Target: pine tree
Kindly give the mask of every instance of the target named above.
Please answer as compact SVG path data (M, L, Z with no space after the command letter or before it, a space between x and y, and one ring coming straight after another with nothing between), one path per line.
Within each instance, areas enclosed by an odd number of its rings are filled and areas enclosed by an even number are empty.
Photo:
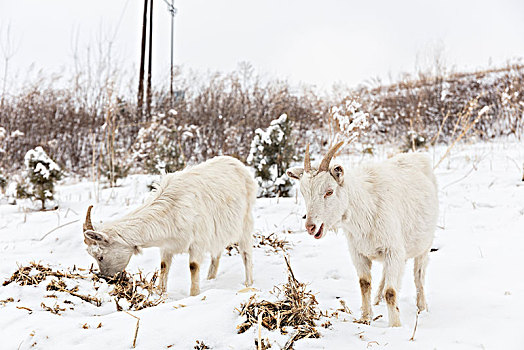
M63 175L60 168L45 152L42 147L36 147L35 149L27 152L25 156L25 164L27 176L31 185L28 191L29 195L35 200L41 201L41 209L45 211L45 201L54 199L54 188L56 181L60 180Z
M167 173L174 172L185 167L185 160L179 142L179 130L172 123L166 115L161 114L154 117L150 125L139 130L137 138L134 147L134 160L142 164L145 170L151 173L157 174L167 172Z
M5 193L5 189L7 185L7 181L6 177L2 174L0 174L0 193L3 194Z
M258 195L264 197L273 197L278 196L285 197L290 195L292 184L285 172L292 162L297 160L295 154L295 150L291 134L292 128L291 123L286 114L282 114L278 119L272 121L266 130L259 129L255 130L255 135L252 141L250 154L248 158L248 163L255 168L255 176L259 185L259 191Z

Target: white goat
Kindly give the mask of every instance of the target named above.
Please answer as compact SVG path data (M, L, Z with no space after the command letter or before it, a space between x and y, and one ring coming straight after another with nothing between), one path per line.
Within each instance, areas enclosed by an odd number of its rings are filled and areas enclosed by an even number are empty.
M164 292L167 286L167 279L173 255L188 252L191 277L190 295L200 294L199 281L199 269L205 253L211 253L211 263L208 274L208 280L216 277L220 256L226 246L237 242L243 260L245 271L245 285L251 285L253 281L252 272L252 238L253 222L252 211L256 198L256 185L246 167L235 158L222 156L214 158L196 166L164 176L160 184L147 202L134 211L115 222L104 224L96 230L92 224L90 214L92 206L89 207L84 225L84 238L89 254L96 259L102 275L111 276L124 270L132 255L147 247L159 247L161 252L161 273L160 284Z
M330 166L331 159L342 144L341 142L330 149L318 168L311 168L308 144L303 168L292 168L287 171L288 176L300 180L300 189L305 201L307 211L306 230L318 240L323 236L325 230L341 228L346 234L350 251L359 279L362 298L362 315L360 322L369 324L372 318L371 302L371 267L373 259L383 262L383 274L375 301L377 305L385 295L388 308L389 326L401 326L397 301L397 297L406 260L414 257L414 276L417 292L417 306L419 311L424 311L427 307L423 286L429 253L434 236L438 214L437 184L429 158L423 154L415 153L398 155L381 163L366 165L347 171L340 165Z

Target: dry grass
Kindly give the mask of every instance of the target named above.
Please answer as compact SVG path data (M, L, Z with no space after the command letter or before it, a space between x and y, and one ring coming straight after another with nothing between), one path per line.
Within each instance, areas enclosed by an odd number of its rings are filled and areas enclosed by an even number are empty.
M49 291L55 291L68 293L85 301L93 304L96 306L101 306L101 302L100 299L95 297L88 294L86 295L78 293L79 288L80 287L76 286L71 289L68 289L65 282L60 278L58 280L54 279L47 285L46 289Z
M114 289L109 294L115 297L116 306L118 311L122 311L123 309L118 302L123 299L130 303L130 309L139 310L149 307L157 306L164 301L160 291L155 283L158 277L158 273L156 271L149 280L143 276L141 270L138 274L132 275L125 273L119 274L116 278L106 281L110 284L114 285Z
M50 268L34 262L32 262L26 266L19 266L18 270L14 272L10 279L3 282L2 286L6 286L13 282L20 284L21 286L38 284L45 280L47 277L52 276L60 278L62 277L66 277L75 279L80 278L87 278L86 276L82 276L78 274L73 274L66 272L54 271ZM35 273L32 271L35 270Z
M288 248L292 245L286 240L282 238L277 237L275 232L268 235L270 236L265 236L262 234L255 233L254 235L255 241L254 248L270 248L270 250L276 253L282 252L286 252Z
M285 258L288 269L288 282L280 287L275 287L277 297L283 296L281 299L275 302L263 300L257 302L255 294L245 303L241 304L240 310L237 310L241 316L246 318L244 322L237 326L238 333L243 333L253 326L257 327L261 316L260 325L269 330L279 330L283 335L291 331L286 328L292 328L293 331L289 340L284 348L291 349L295 341L304 338L319 338L321 334L315 329L315 321L319 320L321 313L318 307L318 303L314 295L308 290L306 284L298 282L294 276L293 272L287 258Z
M260 342L259 339L255 339L255 346L257 350L266 350L271 349L271 344L270 344L268 339L267 338L265 339L260 339Z
M135 348L136 346L136 342L138 334L140 322L140 318L126 311L126 313L136 319L137 321L135 329L133 341L132 346L132 348Z
M477 113L476 117L474 117L474 111L478 106L478 101L481 96L476 98L468 102L468 103L464 109L459 115L455 123L450 137L450 141L449 145L444 154L434 166L434 170L446 159L449 153L456 143L460 141L479 121L485 113L489 110L489 106L482 109ZM444 119L443 123L446 121ZM440 128L439 131L440 134Z
M195 343L194 349L198 350L202 350L211 349L210 347L206 345L203 341L199 340L196 340L196 345Z
M155 283L157 279L157 271L149 280L140 273L132 275L125 272L112 279L105 280L101 278L93 272L92 268L88 270L82 269L77 270L85 273L67 272L52 269L32 261L28 266L20 266L12 275L10 279L3 282L3 287L14 282L22 286L33 285L37 285L44 281L49 277L54 277L46 286L46 291L54 291L69 294L98 307L102 304L101 299L85 292L80 291L80 284L68 289L66 282L82 280L92 281L94 289L98 290L101 284L106 283L113 286L108 294L114 298L117 310L121 312L125 308L136 311L161 304L164 300ZM43 309L56 313L54 309L42 305ZM123 299L127 302L128 306L124 307L121 306ZM77 271L76 266L72 270Z
M344 300L340 299L339 300L341 307L331 312L327 310L321 311L321 315L319 316L326 318L333 318L337 320L341 320L343 322L348 322L348 320L345 316L352 315L352 312L347 305ZM321 326L325 328L329 328L331 326L331 322L330 320L326 320Z
M45 311L48 311L54 314L61 315L61 312L63 312L67 309L63 308L62 308L57 304L56 304L52 307L45 305L42 301L41 306Z
M7 298L3 300L0 300L0 304L1 306L5 305L5 304L10 302L14 302L14 299L11 297Z
M170 99L168 90L158 86L153 97L154 114L166 114L172 107L178 114L166 117L168 129L193 130L176 134L183 158L189 163L198 163L219 154L235 155L244 161L249 154L254 129L265 126L283 113L287 113L294 123L294 134L298 136L298 148L304 147L307 138L313 144L321 145L329 140L326 135L338 132L331 107L343 105L346 100L355 99L362 107L362 112L369 114L372 127L362 140L367 143L400 142L409 130L423 132L428 140L439 138L444 142L450 142L455 123L463 109L472 98L480 97L478 107L492 106L489 114L472 127L483 138L488 139L493 136L522 133L524 66L518 63L495 69L464 73L446 74L446 69L438 69L436 76L422 72L391 85L367 84L352 90L340 86L329 94L319 94L314 87L303 86L299 89L283 81L262 78L248 65L242 65L230 73L197 74L187 71L177 71L177 88L180 95L174 101ZM77 72L78 76L57 81L55 77L43 75L25 86L1 96L0 123L8 135L0 140L0 148L10 150L0 154L0 162L9 174L21 170L25 153L39 144L67 171L84 174L94 165L98 172L103 159L113 156L127 164L132 164L128 151L135 146L139 128L148 126L152 121L136 118L137 105L122 81L124 72L115 67L109 71L104 57L103 68L85 66ZM145 163L137 162L135 170L144 169ZM34 127L34 117L38 115L39 127ZM98 78L94 72L108 72ZM17 130L24 134L16 136L10 136ZM111 123L112 118L118 121L118 125Z
M415 335L418 323L418 322L420 311L418 311L416 315L416 320L413 331L411 338L410 337L409 341L414 341L415 339Z
M253 236L254 243L253 244L253 248L267 248L265 252L269 252L276 253L285 252L291 247L291 243L285 239L278 237L275 232L274 232L266 236L260 233L254 233ZM233 244L226 247L226 254L229 256L235 255L239 253L238 248L238 244Z

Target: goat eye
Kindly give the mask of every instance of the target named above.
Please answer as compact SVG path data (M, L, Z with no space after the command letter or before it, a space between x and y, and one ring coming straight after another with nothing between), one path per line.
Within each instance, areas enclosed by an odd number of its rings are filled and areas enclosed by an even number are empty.
M324 198L331 196L333 194L333 190L330 190L326 191Z
M99 261L103 261L103 256L101 256L99 257L98 258Z

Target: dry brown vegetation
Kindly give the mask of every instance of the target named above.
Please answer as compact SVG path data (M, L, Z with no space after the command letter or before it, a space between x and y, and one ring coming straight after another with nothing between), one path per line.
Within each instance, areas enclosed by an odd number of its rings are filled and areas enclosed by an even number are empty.
M97 306L101 306L102 302L99 297L89 294L99 289L101 283L107 283L113 287L108 294L113 297L118 311L125 309L120 305L124 299L128 305L125 307L131 310L140 310L144 308L155 306L165 301L155 283L157 279L156 271L150 279L142 275L142 272L132 275L125 272L118 275L115 278L106 280L101 278L93 272L92 268L88 270L80 269L73 268L73 271L62 271L53 269L35 262L31 262L28 266L20 266L12 275L9 279L3 282L3 287L13 282L22 286L33 285L37 285L44 281L49 277L53 277L46 286L46 291L65 293ZM93 287L86 291L80 291L80 285L68 288L68 286L80 280L85 280L93 282ZM54 313L58 313L57 304L54 309L49 309L47 306L43 308Z
M253 233L253 248L264 248L267 253L274 253L285 252L291 247L291 243L284 238L281 238L274 232L266 236L261 233ZM226 254L230 256L239 254L238 246L239 245L235 243L226 247Z
M275 287L276 296L281 298L274 302L265 300L257 301L255 294L245 303L243 303L238 311L241 317L245 317L245 321L241 324L237 326L238 333L243 333L253 326L258 327L262 326L269 330L278 330L283 334L292 334L283 349L292 349L295 341L304 338L319 338L320 334L316 329L315 321L319 320L321 315L315 295L308 289L306 284L298 282L295 277L287 258L285 258L288 269L288 282L284 285ZM263 344L262 339L260 339L260 348Z
M450 142L455 128L459 125L458 135L464 127L456 122L473 101L477 101L469 113L474 116L487 105L489 109L468 132L484 139L510 134L521 135L524 106L524 65L510 64L501 68L468 73L442 74L422 74L404 79L392 85L367 86L322 94L311 87L294 88L286 81L261 79L249 64L241 64L238 69L228 74L215 73L204 76L179 70L176 75L176 97L171 101L168 88L158 88L153 94L153 114L165 114L163 121L166 127L177 131L175 137L186 163L200 162L218 154L233 155L244 160L248 157L250 143L255 129L268 126L270 121L285 113L289 116L301 148L306 140L320 146L329 141L330 107L343 104L348 99L356 100L370 117L370 127L365 138L368 143L385 142L402 143L410 131L423 136L427 141ZM132 152L139 129L148 126L152 121L136 113L136 103L115 71L111 70L98 78L80 74L70 81L55 83L54 78L41 78L17 91L3 92L0 113L0 127L5 129L4 137L0 132L0 169L9 173L20 169L23 164L23 157L28 150L40 144L65 170L86 175L93 165L110 167L132 165L136 171L144 170L141 163L133 161Z
M421 73L415 78L409 77L395 84L371 88L367 87L359 89L354 92L363 106L363 110L373 117L378 132L376 136L385 141L401 140L411 128L417 133L425 136L426 140L437 141L435 136L439 135L439 141L446 142L452 141L458 118L465 115L466 109L475 118L484 107L490 108L476 124L473 130L480 139L489 139L493 137L512 134L521 135L524 106L524 97L521 93L524 89L524 64L509 64L505 67L468 73L461 73L434 75Z

